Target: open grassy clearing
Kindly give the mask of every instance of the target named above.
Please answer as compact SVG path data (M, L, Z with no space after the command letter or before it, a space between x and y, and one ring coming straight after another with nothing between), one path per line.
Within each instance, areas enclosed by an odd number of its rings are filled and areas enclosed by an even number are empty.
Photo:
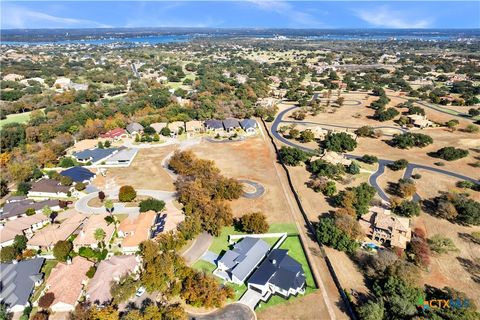
M31 111L29 112L22 112L24 113L13 114L7 115L6 119L4 119L0 120L0 129L7 124L12 123L25 123L29 121L30 117Z

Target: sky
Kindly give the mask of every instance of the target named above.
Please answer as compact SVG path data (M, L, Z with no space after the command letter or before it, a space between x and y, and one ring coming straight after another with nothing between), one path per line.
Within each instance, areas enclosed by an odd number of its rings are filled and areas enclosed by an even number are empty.
M253 28L322 28L326 29L343 28L480 28L480 1L298 1L266 0L226 1L51 1L2 1L0 2L1 10L0 28L4 29L27 28L87 28L110 27L174 27Z

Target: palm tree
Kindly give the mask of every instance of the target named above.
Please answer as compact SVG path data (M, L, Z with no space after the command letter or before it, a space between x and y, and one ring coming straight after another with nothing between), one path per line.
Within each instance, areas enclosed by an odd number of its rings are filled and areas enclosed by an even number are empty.
M99 241L103 241L105 239L106 235L105 231L103 229L99 228L97 228L94 233L94 236L95 240Z

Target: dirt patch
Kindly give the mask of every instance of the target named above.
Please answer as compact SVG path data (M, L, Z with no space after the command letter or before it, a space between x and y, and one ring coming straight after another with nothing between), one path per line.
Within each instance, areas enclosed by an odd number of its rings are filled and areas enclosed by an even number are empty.
M276 161L275 155L269 150L267 143L262 136L249 138L244 141L231 143L215 144L203 142L190 148L199 158L213 160L224 175L232 178L252 180L262 184L265 188L265 193L260 198L252 199L241 198L230 202L235 218L249 212L260 211L265 213L270 223L281 222L292 222L287 203L281 185L279 178L273 165Z
M446 286L449 286L466 293L469 297L473 299L477 306L480 302L480 297L477 292L480 292L480 283L474 281L474 275L470 273L471 269L468 263L480 258L480 245L474 243L462 237L461 234L470 234L475 231L480 231L480 227L476 226L468 227L455 224L443 219L436 218L427 214L422 214L420 217L413 219L413 225L422 228L426 231L427 237L431 237L436 234L440 234L445 237L452 239L459 252L452 252L440 255L433 255L431 261L430 270L422 272L422 283L442 288Z
M159 148L140 149L132 164L128 167L124 168L109 168L107 171L107 180L113 178L118 186L126 185L130 185L137 189L149 189L167 191L176 191L172 179L162 166L162 161L168 154L174 150L176 146L171 145Z
M97 197L95 197L88 201L87 205L90 207L92 207L99 208L104 206L104 205L101 200Z

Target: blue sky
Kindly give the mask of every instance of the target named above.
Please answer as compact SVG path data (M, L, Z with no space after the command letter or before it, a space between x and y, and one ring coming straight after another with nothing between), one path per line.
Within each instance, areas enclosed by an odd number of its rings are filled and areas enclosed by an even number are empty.
M246 1L155 1L151 2L137 1L50 1L1 1L1 28L80 28L103 27L213 27L224 28L237 27L260 28L480 28L480 1L364 1L309 1L249 0Z

